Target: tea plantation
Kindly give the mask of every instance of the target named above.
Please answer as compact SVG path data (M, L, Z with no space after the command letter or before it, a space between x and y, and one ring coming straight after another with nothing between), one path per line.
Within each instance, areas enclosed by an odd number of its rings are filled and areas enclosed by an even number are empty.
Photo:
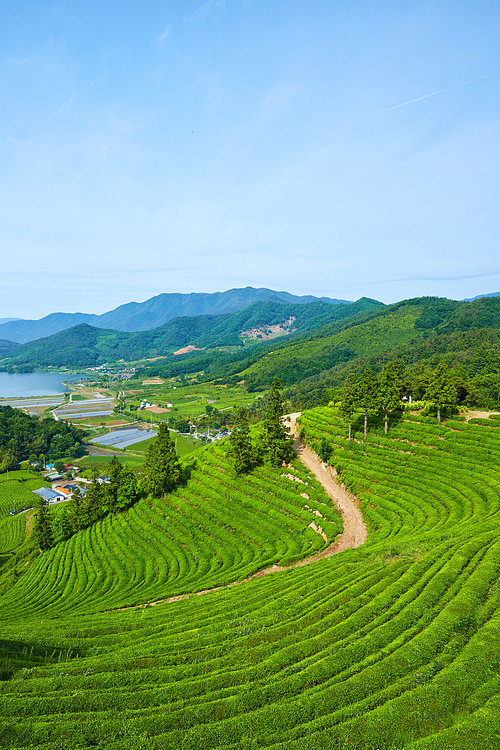
M493 420L478 425L449 421L439 427L425 417L409 417L391 425L388 436L373 425L365 444L357 438L349 446L345 422L327 407L305 412L300 421L308 445L330 444L331 460L345 485L358 496L369 531L367 544L311 564L243 581L273 564L286 565L323 549L326 543L308 524L319 519L330 543L341 529L340 519L320 487L297 461L291 469L260 468L242 479L233 479L221 444L197 452L187 484L162 501L142 500L127 512L111 517L37 557L17 579L5 574L0 607L2 664L0 746L12 748L204 748L341 749L500 748L500 469L500 431ZM17 516L0 523L1 549L10 550L22 531Z

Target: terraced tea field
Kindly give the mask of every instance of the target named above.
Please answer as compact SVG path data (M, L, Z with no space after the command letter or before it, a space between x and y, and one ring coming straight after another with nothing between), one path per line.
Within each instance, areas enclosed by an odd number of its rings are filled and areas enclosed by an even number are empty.
M366 544L322 560L196 596L181 596L239 581L274 563L290 563L321 548L325 542L308 524L320 514L330 542L339 527L329 501L305 469L281 470L260 469L242 480L231 479L221 443L199 452L188 484L164 501L144 502L38 557L12 587L3 591L0 616L3 624L0 745L15 748L167 748L378 749L499 748L500 742L500 615L499 468L500 431L494 426L449 422L439 427L425 419L409 418L392 426L387 438L372 431L366 442L348 445L346 425L328 408L309 411L300 420L310 446L326 438L333 448L332 460L346 486L358 495L368 529ZM119 608L169 597L157 606Z

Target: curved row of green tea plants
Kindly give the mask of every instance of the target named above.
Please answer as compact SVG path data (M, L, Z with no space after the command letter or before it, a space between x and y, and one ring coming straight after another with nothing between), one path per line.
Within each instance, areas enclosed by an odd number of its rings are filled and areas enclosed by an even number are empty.
M272 564L286 565L319 551L326 546L322 536L309 526L321 516L321 526L331 543L342 529L340 515L321 487L297 460L293 468L276 471L268 467L261 467L249 475L236 479L233 475L223 447L219 445L202 450L194 461L187 484L160 500L143 499L127 512L110 516L37 557L15 584L3 594L0 610L5 618L15 602L17 614L37 613L49 608L51 612L86 612L140 604L153 600L225 585L244 578Z
M12 655L12 673L1 684L0 745L16 748L184 748L268 748L274 750L427 750L495 748L499 747L500 671L500 549L498 511L500 472L494 461L500 447L500 430L449 422L439 428L428 421L408 420L393 425L388 437L371 432L366 443L348 444L346 427L330 408L305 413L301 420L308 442L314 446L326 438L333 448L332 460L345 484L357 492L370 529L367 544L306 566L293 568L208 594L146 608L95 612L96 602L112 596L113 580L101 579L89 596L88 610L77 597L73 615L56 598L58 589L50 585L36 608L18 600L9 604L3 638ZM207 450L197 492L220 476L221 495L231 486L225 467ZM245 480L262 490L269 513L288 499L269 487L269 472L259 470ZM314 500L311 479L306 487L281 476L278 485L307 494ZM99 556L87 550L81 562L88 580ZM186 577L199 549L185 540ZM40 576L23 595L34 603L44 582ZM176 494L177 507L186 510L186 489ZM30 643L36 645L36 654L18 666ZM258 534L258 513L244 520ZM137 587L147 578L146 567L136 579ZM227 524L223 515L219 517L222 532Z
M22 509L34 507L37 499L32 490L37 489L43 486L47 486L43 480L25 472L29 476L16 479L12 479L0 481L0 518L9 515L11 511L15 509L17 513ZM11 474L20 474L23 472L11 472Z

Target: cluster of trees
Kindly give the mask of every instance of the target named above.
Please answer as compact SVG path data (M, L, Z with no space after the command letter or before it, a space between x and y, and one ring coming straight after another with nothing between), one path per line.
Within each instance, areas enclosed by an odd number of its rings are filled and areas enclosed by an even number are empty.
M15 409L9 406L0 406L0 472L17 467L21 461L27 460L38 461L41 455L47 460L53 461L64 457L77 458L85 454L85 449L81 442L83 435L79 429L62 421L56 421L51 418L40 419L35 416L29 416L19 409Z
M283 462L288 463L294 455L293 442L288 430L282 419L285 409L285 403L282 393L282 387L279 379L275 377L267 398L267 407L264 418L262 434L258 442L254 443L251 436L247 409L243 407L238 410L229 439L228 454L232 461L234 469L237 475L241 475L249 471L266 457L274 468L281 466Z
M139 489L136 476L130 466L120 464L114 455L107 468L110 481L101 483L98 479L98 470L94 468L91 482L83 495L77 487L69 502L54 515L50 514L47 503L43 498L39 498L34 530L35 541L42 551L50 548L56 543L67 539L77 532L90 526L101 520L110 513L115 513L131 506L139 498Z
M400 407L402 397L405 393L407 385L404 368L400 362L387 362L378 377L371 368L366 368L360 377L356 378L354 374L350 373L341 392L341 411L349 420L349 442L352 437L351 431L352 417L355 411L362 410L364 417L364 439L367 435L368 415L375 413L382 413L384 417L384 428L386 435L388 430L388 413ZM437 419L440 424L442 410L455 404L457 399L457 389L445 364L441 361L432 372L425 391L422 395L424 399L434 404L437 410Z

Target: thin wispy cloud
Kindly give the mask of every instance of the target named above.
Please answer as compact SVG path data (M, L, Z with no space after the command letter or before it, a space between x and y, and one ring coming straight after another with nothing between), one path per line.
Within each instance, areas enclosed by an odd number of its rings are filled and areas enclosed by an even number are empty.
M145 194L150 192L172 184L178 180L171 180L169 182L140 191L131 195L127 196L121 200L126 200L130 198Z
M203 3L189 15L189 20L199 20L209 16L214 11L219 8L225 9L225 0L207 0Z
M165 29L163 33L156 38L157 43L161 46L165 41L170 34L170 33L172 26L170 23Z
M492 73L461 84L426 94L417 98L403 102L389 108L377 111L364 116L359 119L364 119L395 110L400 108L443 93L467 86L495 75L497 73Z
M494 270L476 274L458 275L454 276L446 275L433 275L427 276L423 275L419 275L404 277L380 279L370 281L370 285L378 285L390 283L419 282L423 281L440 282L467 281L467 280L496 277L500 277L500 271ZM366 281L344 285L348 288L363 286L366 284Z

